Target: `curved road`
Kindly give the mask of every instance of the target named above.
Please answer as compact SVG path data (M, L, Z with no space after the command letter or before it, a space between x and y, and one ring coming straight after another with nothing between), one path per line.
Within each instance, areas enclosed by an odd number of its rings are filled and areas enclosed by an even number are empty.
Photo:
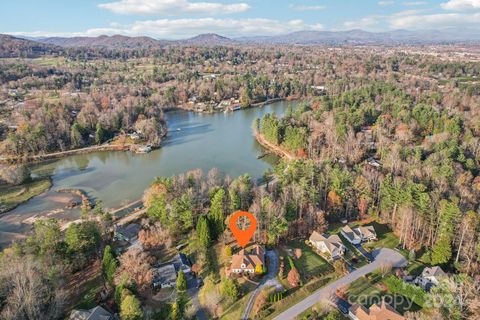
M274 286L278 288L283 286L277 281L276 277L277 271L278 273L279 260L278 256L276 252L272 250L265 251L268 258L269 263L268 268L268 272L267 274L260 283L250 296L246 306L245 310L241 319L245 320L249 319L249 314L250 314L256 299L261 290L265 287L269 287Z
M372 254L375 260L371 263L360 268L326 286L320 289L274 318L274 320L281 320L294 319L299 314L315 305L318 302L325 299L329 299L335 292L338 288L351 283L362 276L372 272L384 265L390 264L394 267L400 267L405 265L407 261L399 252L389 249L383 248L375 250Z

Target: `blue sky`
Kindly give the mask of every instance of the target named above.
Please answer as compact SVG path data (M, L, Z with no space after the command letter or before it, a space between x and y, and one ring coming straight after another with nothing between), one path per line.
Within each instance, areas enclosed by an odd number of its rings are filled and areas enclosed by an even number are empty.
M134 36L145 35L157 38L184 38L203 33L212 32L231 37L240 36L281 34L301 30L338 30L361 29L371 31L382 31L398 29L438 29L448 27L457 27L480 28L480 0L432 0L428 1L402 0L305 0L298 1L288 0L199 0L85 0L77 1L55 0L17 0L3 2L0 6L0 33L31 36L96 36L102 34L122 34Z

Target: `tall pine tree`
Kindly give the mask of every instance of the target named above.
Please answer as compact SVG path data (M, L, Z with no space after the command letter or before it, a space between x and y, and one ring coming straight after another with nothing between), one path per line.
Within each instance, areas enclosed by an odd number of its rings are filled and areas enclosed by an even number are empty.
M211 221L212 228L212 232L215 239L223 233L225 227L224 224L225 217L224 214L224 200L225 192L223 189L219 189L212 198L209 216L209 220Z
M211 236L210 228L208 220L203 216L201 216L198 221L197 224L196 230L198 239L201 246L201 247L206 248L205 249L209 247L211 242L212 237Z

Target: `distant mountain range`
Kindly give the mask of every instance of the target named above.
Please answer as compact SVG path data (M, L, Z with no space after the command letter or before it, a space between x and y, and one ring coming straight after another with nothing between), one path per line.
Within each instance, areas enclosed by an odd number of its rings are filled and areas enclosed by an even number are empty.
M113 49L130 48L134 49L141 48L155 48L173 45L196 46L224 46L249 44L282 45L396 45L449 44L480 44L480 30L474 29L444 29L442 30L434 30L414 31L400 30L384 32L369 32L361 30L337 31L300 31L282 35L268 36L256 36L233 38L229 38L212 33L199 35L192 38L181 40L158 40L147 36L137 37L132 37L120 35L91 37L59 37L31 38L9 37L18 42L30 40L35 42L39 48L46 49L40 45L45 44L61 47L98 47ZM6 34L1 40L5 41Z

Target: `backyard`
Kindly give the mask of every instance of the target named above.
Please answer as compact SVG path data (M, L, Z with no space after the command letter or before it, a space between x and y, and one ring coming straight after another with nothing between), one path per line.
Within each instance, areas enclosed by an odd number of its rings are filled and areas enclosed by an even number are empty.
M376 303L380 303L383 299L393 307L400 313L403 314L408 311L417 311L421 309L420 307L403 296L396 294L391 294L388 289L383 280L384 280L379 272L373 272L354 281L345 290L344 294L346 299L351 303L358 303L367 308Z

